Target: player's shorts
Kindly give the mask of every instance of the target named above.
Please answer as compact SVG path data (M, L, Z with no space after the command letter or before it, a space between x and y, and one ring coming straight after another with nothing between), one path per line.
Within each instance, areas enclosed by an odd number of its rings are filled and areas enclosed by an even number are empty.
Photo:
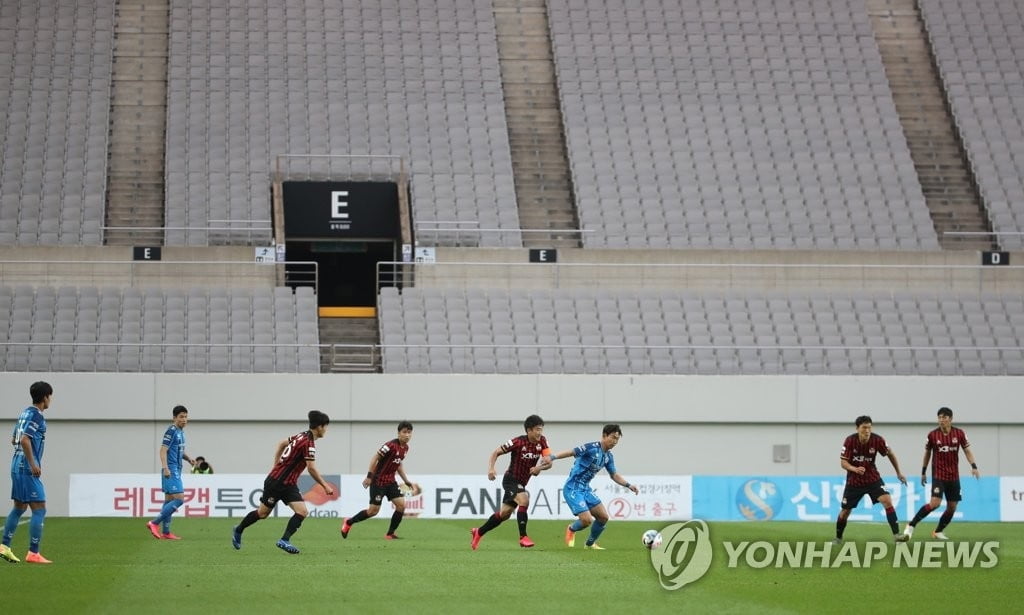
M264 486L263 493L260 498L260 502L272 510L276 505L279 501L288 504L297 501L302 501L303 498L296 484L289 485L285 484L278 480L267 477L264 482Z
M879 481L871 485L863 486L852 486L847 484L844 490L841 507L848 510L856 508L861 499L866 495L870 496L872 504L876 504L881 496L888 495L889 492L885 490L883 481Z
M961 491L961 485L960 480L947 480L933 479L930 493L932 498L944 498L948 502L958 502L962 500Z
M29 473L11 472L11 478L12 482L11 499L17 502L27 503L34 502L46 502L45 490L42 481L38 478Z
M583 490L567 490L563 489L563 498L568 505L573 515L578 515L602 503L600 499L591 489Z
M506 505L513 506L517 505L515 498L520 493L526 492L525 485L521 484L509 473L505 473L502 480L503 494L502 503Z
M182 480L180 474L171 473L173 474L169 477L164 477L161 473L162 488L163 492L168 495L182 494L184 492Z
M393 502L395 499L405 497L398 486L397 482L393 482L386 485L380 486L372 483L369 489L370 497L369 504L380 506L385 497Z

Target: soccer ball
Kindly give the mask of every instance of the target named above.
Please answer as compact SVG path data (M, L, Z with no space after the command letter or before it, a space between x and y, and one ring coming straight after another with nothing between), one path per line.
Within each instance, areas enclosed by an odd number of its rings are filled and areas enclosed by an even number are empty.
M651 529L644 532L642 536L642 542L645 547L649 549L656 549L662 543L663 537L657 530Z

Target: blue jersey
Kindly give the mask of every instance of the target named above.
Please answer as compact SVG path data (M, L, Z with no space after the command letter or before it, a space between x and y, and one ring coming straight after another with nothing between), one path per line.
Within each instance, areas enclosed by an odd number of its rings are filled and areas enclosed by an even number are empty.
M167 454L167 466L172 476L181 476L183 458L185 447L185 436L183 430L172 424L166 430L162 440L162 446L168 447Z
M617 473L612 453L603 449L599 441L589 442L573 448L573 453L576 459L564 486L565 491L575 492L589 490L589 484L596 474L606 467L610 475Z
M13 438L15 447L11 467L12 474L16 473L31 474L31 465L25 457L24 451L21 445L22 436L28 436L31 442L33 455L36 465L41 467L41 460L43 455L46 427L45 419L42 412L35 406L29 406L20 415L14 429Z

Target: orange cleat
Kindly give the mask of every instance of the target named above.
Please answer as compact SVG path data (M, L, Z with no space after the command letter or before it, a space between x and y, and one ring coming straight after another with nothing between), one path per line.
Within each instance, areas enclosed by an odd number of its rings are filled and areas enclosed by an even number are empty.
M519 541L519 545L524 548L529 548L535 546L535 543L527 536L522 536Z
M50 564L53 562L43 557L39 552L28 552L24 560L29 563L46 564Z
M477 550L479 543L482 538L482 536L479 532L478 528L471 528L471 550Z
M151 521L147 522L147 526L154 538L161 539L162 537L162 533L159 526Z
M165 540L181 540L181 537L178 536L172 533L168 532L161 535L161 538Z

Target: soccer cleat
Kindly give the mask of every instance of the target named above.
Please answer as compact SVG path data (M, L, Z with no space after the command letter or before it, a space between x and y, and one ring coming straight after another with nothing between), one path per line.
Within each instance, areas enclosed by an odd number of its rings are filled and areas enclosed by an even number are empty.
M519 541L519 545L524 548L529 548L535 546L535 543L527 536L522 536Z
M596 543L593 544L589 544L584 546L585 549L594 550L607 550Z
M4 545L0 544L0 558L1 558L11 563L19 563L20 561L13 552L8 545Z
M300 550L289 542L281 538L276 544L277 547L281 549L290 554L299 554Z
M348 533L350 532L351 526L347 517L343 522L340 532L343 539L347 539Z
M907 537L908 541L911 538L914 532L914 526L912 526L908 524L904 530L903 534Z
M147 526L154 538L158 539L162 539L162 533L159 526L151 521L147 522Z
M565 544L569 547L574 547L575 541L575 532L571 529L571 525L567 527L565 535Z
M945 541L950 539L942 532L937 531L933 531L931 536L935 539Z
M232 545L236 550L240 550L242 545L242 534L237 527L233 527L232 540Z
M168 532L161 535L161 539L168 540L181 540L181 537L178 536L170 532Z
M478 528L471 528L471 550L477 550L479 543L482 538L482 536L479 532Z
M399 540L402 538L395 534L391 533L385 535L385 540Z
M833 538L831 542L834 545L838 545L843 543L842 539L837 537L838 538Z
M25 561L30 563L45 564L50 564L53 562L43 557L39 552L28 552L25 558Z
M905 533L898 533L893 535L893 539L895 543L908 542L910 538L910 535Z

